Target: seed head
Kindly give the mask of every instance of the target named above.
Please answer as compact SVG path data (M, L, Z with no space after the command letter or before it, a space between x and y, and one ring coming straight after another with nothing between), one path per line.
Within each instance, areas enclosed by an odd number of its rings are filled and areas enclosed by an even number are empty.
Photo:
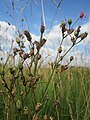
M45 30L45 26L43 25L41 25L40 32L43 34Z
M58 49L58 53L61 53L62 51L62 47L59 47Z
M70 63L74 58L72 55L70 58Z
M37 103L36 108L36 112L39 112L41 108L41 103Z

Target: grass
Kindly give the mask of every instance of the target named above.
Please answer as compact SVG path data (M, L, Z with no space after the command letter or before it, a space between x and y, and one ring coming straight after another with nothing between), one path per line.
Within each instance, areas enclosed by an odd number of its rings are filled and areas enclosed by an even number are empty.
M25 120L28 119L32 120L32 118L36 111L35 108L37 104L37 103L41 103L42 104L41 107L39 112L38 113L39 118L42 120L44 119L44 115L47 115L48 118L48 120L51 115L55 120L89 120L90 118L90 91L90 69L88 68L87 68L72 67L60 74L55 74L50 83L49 82L49 87L43 99L42 103L41 102L41 100L43 96L44 91L46 88L48 81L50 70L49 68L42 68L40 72L42 73L42 79L38 81L37 85L35 85L35 88L31 90L25 99L24 100L25 95L20 96L20 92L25 90L25 89L22 84L21 86L21 81L18 79L15 85L16 90L15 100L16 102L19 98L21 100L22 104L22 110L18 111L14 111L16 110L14 102L12 101L7 92L7 90L2 84L0 79L0 89L1 87L0 94L0 119L3 120L14 120L18 115L17 119ZM28 114L26 114L24 110L23 110L26 105L28 108Z

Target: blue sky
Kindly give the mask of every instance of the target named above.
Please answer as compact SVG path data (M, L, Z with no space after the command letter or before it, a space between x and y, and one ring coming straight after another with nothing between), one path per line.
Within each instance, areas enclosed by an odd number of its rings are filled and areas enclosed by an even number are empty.
M37 34L39 34L39 27L41 23L41 4L40 0L4 0L0 0L0 19L1 21L5 21L9 22L22 29L23 25L24 27L24 29L30 29L31 32ZM61 9L56 12L57 7L56 6L53 2L53 0L44 0L44 6L45 18L47 29L49 29L51 25L52 21L53 21L53 25L52 26L56 25L54 24L59 24L63 19L64 21L64 16L66 19L70 18L74 21L76 20L79 15L80 11L85 11L87 14L87 18L78 22L78 24L82 24L88 21L90 14L90 0L63 0L60 7L60 8ZM12 10L12 1L14 2L14 13ZM24 18L25 22L24 20L23 24L22 26L21 18ZM26 8L24 8L27 1L28 1L28 5L27 3ZM56 0L56 1L58 4L60 0ZM53 20L54 16L55 16L54 22ZM22 13L19 12L23 11L22 12ZM12 17L10 16L13 15Z
M59 42L61 39L60 27L60 23L64 20L70 18L73 20L73 24L76 21L79 16L80 12L83 11L88 14L87 15L86 18L83 19L78 21L76 25L74 27L75 29L78 25L82 25L82 32L88 32L89 35L88 36L84 42L77 46L75 48L71 54L78 57L75 58L80 58L82 54L83 55L83 59L86 59L88 63L89 60L90 62L90 0L62 0L60 7L60 9L57 9L57 7L53 0L42 0L44 1L44 14L46 26L46 30L45 37L46 37L49 30L50 30L50 34L48 36L48 40L44 49L45 51L49 51L48 50L52 52L53 57L55 57L57 50ZM7 41L7 37L10 40L15 39L15 35L16 29L17 28L22 31L27 30L28 30L31 32L34 39L35 40L39 40L40 31L41 19L42 13L41 0L0 0L0 27L1 25L0 32L0 44L1 42L4 50L9 50L10 48L10 42ZM66 47L68 49L70 46L70 41L65 43L64 43L63 47L66 51ZM61 1L59 0L54 0L57 4ZM11 24L10 26L6 23L10 23ZM14 6L12 6L12 1L14 4ZM22 20L22 19L24 19L23 23ZM7 29L8 26L8 31ZM6 28L6 32L5 30Z

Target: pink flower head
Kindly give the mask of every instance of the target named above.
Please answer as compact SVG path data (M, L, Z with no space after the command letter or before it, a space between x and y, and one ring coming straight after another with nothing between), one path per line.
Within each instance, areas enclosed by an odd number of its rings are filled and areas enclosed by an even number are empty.
M86 17L87 14L86 13L82 11L83 12L80 12L79 18L81 19Z

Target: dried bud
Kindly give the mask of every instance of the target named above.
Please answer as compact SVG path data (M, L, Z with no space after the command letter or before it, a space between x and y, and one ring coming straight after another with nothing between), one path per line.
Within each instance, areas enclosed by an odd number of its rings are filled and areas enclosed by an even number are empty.
M27 105L25 108L24 106L24 113L26 116L29 112Z
M40 60L41 56L41 54L38 54L38 55L37 59Z
M68 19L68 24L71 25L72 24L72 20L70 19Z
M41 25L40 32L43 34L45 30L45 26L43 25Z
M44 120L48 120L47 115L44 115Z
M34 114L33 117L33 119L31 120L39 120L38 114Z
M88 33L87 32L80 34L79 38L80 36L82 41L84 39L87 37Z
M14 55L16 55L19 50L17 48L13 48Z
M37 103L36 108L36 112L39 112L41 108L41 103Z
M36 45L37 50L39 50L41 47L40 43L36 41L34 42Z
M20 44L20 41L18 37L16 37L16 40L17 44Z
M51 116L50 115L50 120L54 120L55 119Z
M32 38L30 34L27 30L26 30L25 29L24 34L27 38L27 39L30 43Z
M19 111L20 109L21 111L22 104L20 98L18 101L17 99L16 106Z
M15 90L11 90L13 91L11 92L13 97L15 97Z
M42 47L46 42L47 40L43 38L40 44Z
M72 55L70 58L70 63L74 58Z
M71 40L73 43L74 45L76 42L76 38L74 37L72 37Z
M62 47L59 47L58 49L58 53L61 53L62 51Z
M61 72L62 72L67 69L68 69L68 66L66 65L62 65L61 68Z

